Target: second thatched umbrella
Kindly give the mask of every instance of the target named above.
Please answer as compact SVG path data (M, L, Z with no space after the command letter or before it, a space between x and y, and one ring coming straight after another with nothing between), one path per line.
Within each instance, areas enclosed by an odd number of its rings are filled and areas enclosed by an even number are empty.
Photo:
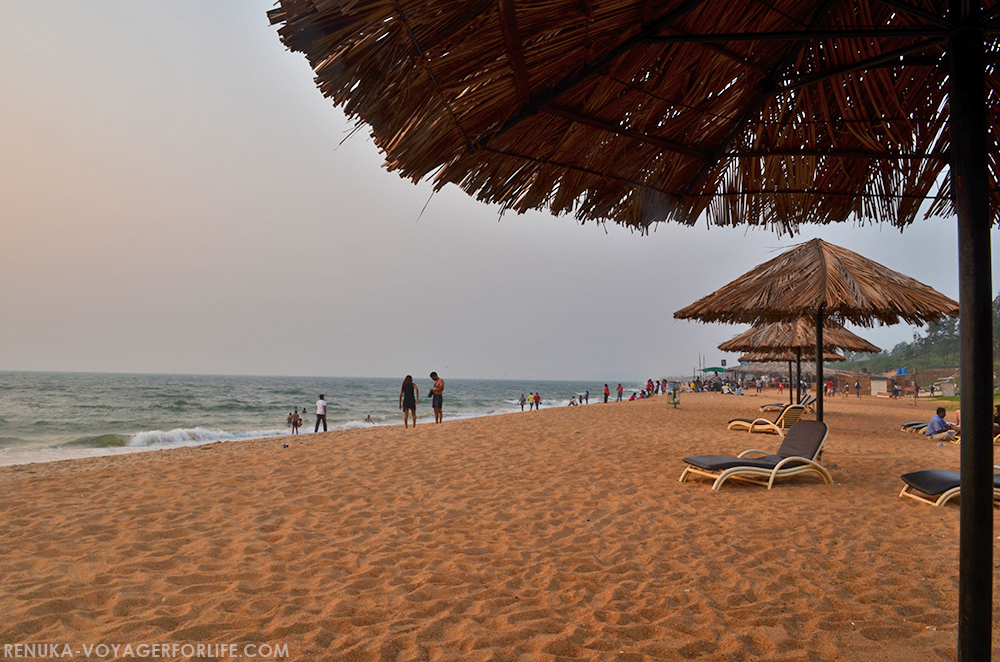
M816 327L811 319L800 318L791 322L777 322L756 326L719 345L720 350L728 352L748 352L754 355L774 356L779 353L787 355L787 359L780 360L796 361L798 379L801 383L801 366L802 352L816 347ZM843 349L860 352L872 353L882 351L878 347L837 324L826 322L823 331L823 350ZM838 357L831 360L845 360L841 355L825 352L823 360L829 362L828 356Z
M716 322L761 324L766 322L791 321L802 318L814 319L817 381L822 383L822 348L828 345L824 340L824 319L870 326L877 321L890 325L903 321L915 324L923 324L958 315L958 303L930 287L858 254L820 239L815 239L796 246L775 258L758 266L717 291L674 313L674 318ZM817 421L823 418L823 400L821 390L817 395Z

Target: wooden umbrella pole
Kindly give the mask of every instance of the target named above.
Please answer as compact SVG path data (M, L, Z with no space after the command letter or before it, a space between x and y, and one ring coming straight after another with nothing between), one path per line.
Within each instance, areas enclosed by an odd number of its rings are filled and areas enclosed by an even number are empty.
M822 422L823 420L823 399L824 395L823 376L823 307L822 305L817 309L816 320L816 355L815 359L816 369L817 398L816 403L816 420Z
M796 403L800 405L802 400L801 393L801 348L796 348Z
M951 183L958 220L962 409L960 551L959 580L958 662L991 660L993 561L992 331L992 298L988 161L986 147L990 139L986 121L984 34L981 27L970 23L979 17L978 3L970 3L966 0L951 0L949 17L954 27L949 39L950 77L950 104Z
M792 362L791 360L788 361L789 377L789 394L790 400L789 405L794 404L794 398L792 384L793 379Z

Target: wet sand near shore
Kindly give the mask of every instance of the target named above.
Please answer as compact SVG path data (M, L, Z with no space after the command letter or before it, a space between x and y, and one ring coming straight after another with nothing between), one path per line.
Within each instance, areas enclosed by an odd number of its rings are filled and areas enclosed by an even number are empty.
M898 498L901 473L926 468L958 469L959 447L898 430L904 421L930 419L937 402L834 397L826 401L825 418L831 429L824 454L834 485L806 476L783 480L772 490L733 481L714 493L706 480L678 483L685 455L777 449L778 437L725 430L729 418L752 415L771 395L683 394L676 410L666 398L518 413L405 428L387 427L229 443L149 453L0 468L0 567L3 571L0 644L65 643L78 650L84 645L154 643L287 645L288 659L383 661L434 660L708 660L866 661L955 660L959 509L956 501L940 509Z

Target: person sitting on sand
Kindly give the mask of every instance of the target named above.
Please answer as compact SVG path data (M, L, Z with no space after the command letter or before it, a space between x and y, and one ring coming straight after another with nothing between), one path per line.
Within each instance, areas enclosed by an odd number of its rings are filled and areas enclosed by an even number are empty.
M637 394L633 392L630 398L629 399L630 402L636 400L637 398Z
M949 441L953 439L955 435L959 430L957 426L947 423L944 419L946 414L946 410L943 406L936 409L936 414L931 418L925 431L926 436L935 441Z
M568 406L577 406L578 404L575 396L573 397L572 397L568 404Z

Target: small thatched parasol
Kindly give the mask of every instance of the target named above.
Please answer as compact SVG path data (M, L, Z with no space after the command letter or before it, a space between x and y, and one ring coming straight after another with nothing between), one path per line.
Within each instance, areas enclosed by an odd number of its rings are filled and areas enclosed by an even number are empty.
M816 327L811 319L800 318L790 322L776 322L759 325L719 345L720 350L730 352L740 351L766 355L771 352L787 354L789 362L795 361L798 380L801 381L801 361L803 352L816 347ZM839 325L827 321L823 330L823 350L842 349L863 352L880 352L879 348ZM831 354L838 360L845 360L838 354ZM826 351L823 360L828 362L827 355ZM791 383L791 367L789 363L790 381Z
M789 382L790 386L794 383L801 384L803 369L808 373L816 374L815 364L806 362L803 366L801 348L791 349L769 349L761 348L742 355L739 359L740 363L761 363L788 362ZM844 361L845 357L828 349L824 349L823 362L835 362ZM793 401L793 397L801 397L801 390L797 388L789 388L790 405ZM792 367L794 361L796 368L796 378L793 382ZM733 341L727 341L724 345ZM727 351L737 351L735 350L723 350Z
M728 352L750 352L769 349L806 350L816 347L815 325L812 319L800 318L791 322L777 322L758 325L718 345L720 350ZM880 348L835 323L829 321L823 326L823 349L841 349L858 352L871 353L881 352Z

